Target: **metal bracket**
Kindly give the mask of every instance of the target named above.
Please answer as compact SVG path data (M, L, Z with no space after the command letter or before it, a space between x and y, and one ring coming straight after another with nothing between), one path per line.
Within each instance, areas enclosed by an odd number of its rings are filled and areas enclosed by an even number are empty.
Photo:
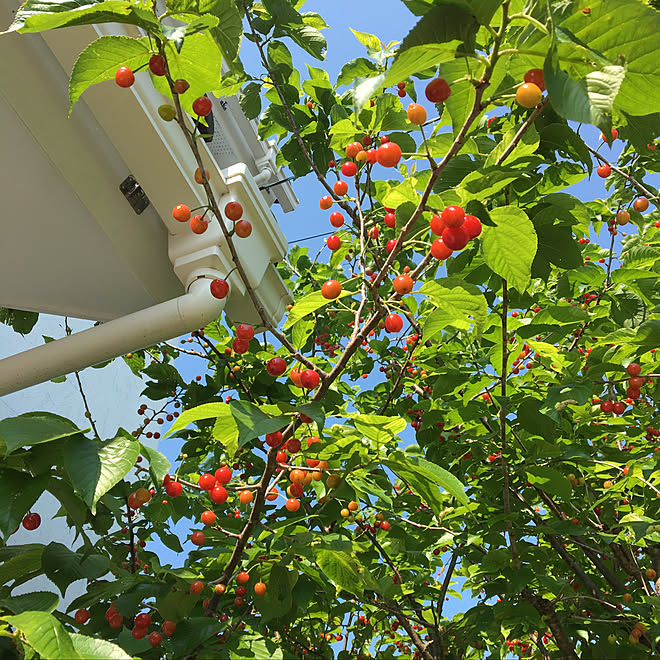
M279 185L280 185L293 180L295 176L291 176L281 180L279 180L273 183L261 186L259 186L259 190L268 190L273 187Z
M120 190L127 200L136 214L140 214L149 206L150 202L145 193L136 180L132 175L128 175L124 181L119 185Z

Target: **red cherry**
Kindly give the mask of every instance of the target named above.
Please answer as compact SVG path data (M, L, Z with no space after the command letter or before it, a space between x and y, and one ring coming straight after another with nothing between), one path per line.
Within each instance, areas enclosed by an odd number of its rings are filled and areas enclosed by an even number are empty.
M393 229L396 225L396 217L394 213L389 212L385 214L384 219L384 224L388 227Z
M385 328L387 332L395 333L400 331L403 326L403 319L398 314L392 313L386 317L385 322Z
M430 225L432 233L440 237L445 228L445 225L441 217L437 215L435 215L431 218Z
M398 294L403 295L410 293L414 287L414 283L412 279L409 275L405 274L396 277L393 282L393 288Z
M159 76L164 76L166 73L165 60L163 56L159 54L151 55L148 66L150 70L154 75Z
M286 509L291 512L293 512L297 511L300 507L300 502L299 500L294 498L289 498L285 504Z
M252 232L252 227L250 223L246 220L239 220L235 225L235 231L236 235L242 238L247 238Z
M300 381L303 388L308 389L313 389L317 387L320 381L320 377L317 372L310 369L306 369L301 372L300 377Z
M135 626L134 626L131 633L133 638L136 639L140 639L144 638L147 634L148 630L147 627Z
M339 212L333 212L330 216L330 222L333 226L337 228L341 227L344 223L344 219L343 215Z
M230 482L232 477L232 470L225 466L217 469L215 473L215 477L216 481L220 484L226 484Z
M191 536L191 541L194 545L201 546L203 545L205 541L205 537L204 533L200 531L195 531Z
M624 412L626 407L624 403L619 401L613 403L613 413L617 415L622 415Z
M211 295L218 299L224 299L227 295L229 290L229 286L227 282L223 279L218 278L211 281L210 287Z
M604 413L611 413L613 409L613 402L610 400L604 400L600 402L600 410Z
M185 79L178 79L173 83L173 87L176 94L182 95L189 89L190 85Z
M149 635L148 640L149 644L153 647L159 646L161 644L162 640L162 635L155 631Z
M284 451L279 450L276 454L276 462L279 464L284 464L287 462L288 458L288 454Z
M115 612L109 617L108 622L111 628L116 629L120 628L123 624L123 616L117 612Z
M441 217L443 224L447 227L459 227L465 222L465 212L460 206L447 206L442 212Z
M388 531L390 528L390 524L388 521L384 520L380 522L380 528L384 531Z
M442 238L443 242L446 246L448 248L452 250L461 250L466 246L469 241L469 236L466 230L461 226L456 227L448 227L443 231Z
M213 511L207 510L201 514L200 519L203 524L209 526L215 524L217 517Z
M267 445L271 447L279 447L282 443L282 433L279 431L277 431L272 433L266 434L265 439Z
M545 91L545 85L544 80L543 73L542 69L536 68L527 71L524 76L524 83L532 83L536 85L541 91Z
M327 281L323 284L321 289L321 293L323 297L329 300L333 300L337 298L341 293L342 289L341 284L336 280L332 279Z
M232 348L235 353L241 355L247 352L249 348L249 341L238 338L235 338L232 343Z
M192 108L194 113L199 116L206 116L211 113L212 107L212 102L207 96L198 97L193 103Z
M134 83L135 79L133 71L128 67L122 66L124 67L119 67L115 75L115 81L118 86L125 88L131 87Z
M249 341L254 337L255 333L254 329L251 325L247 324L240 324L236 326L236 336L241 339Z
M171 481L165 486L165 490L168 496L173 497L177 497L181 495L183 488L182 484L177 481Z
M164 634L169 637L175 633L176 629L176 622L170 620L166 620L163 622L162 629Z
M152 620L150 615L147 613L140 613L135 617L134 624L135 626L147 628L151 623Z
M355 158L359 152L363 151L363 145L359 142L355 141L355 142L349 144L346 148L346 155L350 158Z
M341 240L335 233L326 239L326 243L329 249L333 251L338 250L341 245Z
M193 232L198 235L204 233L207 229L209 224L207 220L200 215L196 215L191 218L190 223L190 227Z
M326 195L322 197L319 201L319 205L320 209L325 210L331 208L333 202L332 197Z
M472 215L466 215L465 220L462 226L467 232L470 240L477 237L481 234L482 229L482 225L479 219Z
M237 583L240 584L244 584L248 582L249 580L249 573L245 572L246 571L242 571L237 574L236 579Z
M216 504L221 504L227 501L228 495L227 491L224 487L220 485L216 485L209 493L210 499Z
M626 370L629 376L634 377L638 376L641 372L641 367L639 364L635 363L631 363L627 366Z
M401 149L395 142L386 142L385 144L381 144L377 151L377 159L380 164L385 167L395 167L399 162L401 158Z
M357 171L357 165L351 161L347 161L342 164L341 169L342 174L346 177L352 177L356 175Z
M607 164L603 164L596 168L596 170L597 174L602 178L606 178L610 176L611 172L611 167Z
M447 247L443 241L442 236L433 242L431 246L430 252L433 257L439 260L444 260L452 255L453 251Z
M172 214L175 220L182 222L187 222L191 219L191 214L190 210L188 206L184 204L179 204L173 208Z
M216 480L214 475L206 473L201 475L198 482L198 486L203 490L211 490L215 485Z
M196 594L200 594L203 591L204 587L204 583L200 580L195 580L190 586L190 593Z
M32 531L36 529L40 526L41 522L41 516L37 513L29 513L23 518L22 523L23 527L28 531Z
M226 217L230 220L235 222L241 219L243 213L243 209L240 203L233 201L229 201L225 206L224 213Z
M391 239L389 240L388 240L385 247L386 247L386 251L389 255L390 254L396 245L397 241L396 239Z
M348 184L344 181L340 180L335 183L333 187L335 194L341 197L347 194L348 188Z
M73 616L75 620L78 624L83 625L89 620L90 616L88 609L78 609Z
M442 103L450 96L451 90L445 79L441 78L436 78L429 82L425 90L426 99L433 103Z
M374 165L377 161L377 150L372 148L366 151L366 159L368 163Z
M274 357L268 361L266 367L267 371L270 375L274 377L278 377L282 375L286 370L286 363L284 359L280 357Z

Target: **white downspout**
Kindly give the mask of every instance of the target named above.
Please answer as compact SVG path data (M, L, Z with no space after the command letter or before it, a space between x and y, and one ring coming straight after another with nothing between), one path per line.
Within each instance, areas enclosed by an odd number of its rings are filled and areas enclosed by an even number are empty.
M193 280L188 287L188 292L182 296L85 330L4 359L0 360L0 397L94 365L181 335L200 328L216 319L225 307L226 299L219 300L210 295L210 278L223 277L221 273L207 272L204 277Z

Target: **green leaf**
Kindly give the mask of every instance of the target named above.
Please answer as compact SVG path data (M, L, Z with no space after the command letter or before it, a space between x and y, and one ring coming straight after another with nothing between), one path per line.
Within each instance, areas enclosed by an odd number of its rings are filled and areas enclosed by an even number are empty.
M537 228L538 246L537 258L541 257L545 259L549 262L564 269L572 269L579 268L583 263L583 258L578 244L574 237L570 228L557 225L544 225Z
M619 65L608 65L599 70L589 72L578 81L574 80L566 73L560 69L555 49L548 53L544 68L544 79L554 110L565 119L595 125L608 134L611 130L614 102L625 76L625 68Z
M387 87L418 73L422 72L454 59L460 40L448 40L443 43L430 43L423 45L415 45L403 51L403 44L386 75L383 87Z
M3 504L0 508L0 530L6 540L20 524L22 520L42 494L45 485L38 479L32 478L29 473L7 469L0 469L0 500Z
M199 646L204 644L207 640L213 637L218 630L218 626L217 622L207 617L194 617L178 622L177 625L176 634L170 638L170 644L175 658L183 658L194 649Z
M660 71L657 64L660 53L660 45L656 36L660 33L660 12L644 3L636 0L597 0L589 3L591 13L587 21L581 11L569 12L560 25L595 50L603 54L610 62L615 62L622 54L625 67L625 78L616 99L616 107L632 115L645 115L660 111L660 96L656 93L660 86ZM574 49L569 45L567 49L571 55Z
M167 458L159 451L142 444L140 444L140 452L147 460L149 464L149 469L155 484L159 484L162 483L163 479L169 472L171 465Z
M0 582L5 585L14 580L19 580L24 576L28 575L41 569L41 557L44 549L42 545L31 544L22 546L12 546L12 550L19 552L5 560L0 567Z
M29 611L16 615L3 617L9 624L19 630L26 640L28 645L34 649L41 657L51 660L77 660L82 657L75 649L69 634L58 620L51 614L41 611Z
M422 287L419 292L430 298L436 308L429 316L424 323L424 337L429 339L439 334L449 325L462 330L469 330L473 324L478 338L486 327L488 312L488 307L486 299L476 285L468 283L458 278L442 278L435 280L429 280Z
M76 25L85 25L112 22L136 25L156 35L161 33L160 23L154 13L145 7L128 0L28 0L18 10L12 24L5 32L17 31L23 33L37 32Z
M551 495L559 496L568 501L571 496L572 487L566 476L554 469L544 466L536 466L527 469L527 477L528 481L543 491Z
M192 104L195 99L222 86L222 52L215 40L210 33L197 33L186 38L179 53L172 42L166 42L166 53L170 74L173 79L183 78L191 85L187 92L179 97L184 111L193 116ZM151 80L156 90L171 99L171 92L165 77L151 75Z
M230 409L238 429L239 437L239 446L242 446L254 439L262 435L279 430L289 422L289 418L285 416L279 416L273 417L263 412L263 407L260 407L248 401L236 400L232 400L229 404Z
M92 513L96 514L96 505L99 499L115 485L125 477L134 466L140 451L140 444L131 434L120 428L117 437L109 441L103 443L85 438L77 438L69 442L64 451L64 463L73 486L90 508Z
M38 320L39 314L35 312L31 312L22 310L17 310L8 308L0 307L0 322L4 323L12 327L15 332L22 334L29 334Z
M243 112L248 119L254 119L258 117L261 111L261 98L260 94L261 90L261 85L255 82L251 82L242 89L240 97L240 105Z
M489 198L505 188L513 182L524 177L524 171L509 167L497 166L492 166L474 171L469 174L463 179L460 192L465 202L473 199L482 200Z
M338 588L358 596L362 597L364 590L364 585L361 577L360 572L366 570L352 555L340 550L331 550L323 548L315 549L315 556L316 562L319 567L326 575L331 582Z
M404 480L421 496L438 517L446 507L446 499L441 496L436 484L443 488L462 503L468 505L469 501L462 483L448 471L422 458L408 456L399 450L390 454L390 458L379 461L384 465L400 476Z
M320 291L314 291L298 299L289 313L289 315L283 327L285 329L289 328L303 318L328 304L333 302L323 297ZM355 292L343 288L338 299L353 295Z
M309 337L314 332L315 323L315 319L304 318L293 325L291 329L291 341L293 345L297 350L301 350L306 343Z
M479 25L475 17L471 12L453 4L435 6L421 18L404 39L399 50L399 56L415 47L431 47L444 44L448 42L457 42L463 44L462 52L470 52L474 49L475 39Z
M234 0L212 0L209 11L220 19L218 26L211 29L210 34L221 50L225 62L234 74L243 74L243 68L239 59L239 54L243 32L242 18ZM199 11L203 12L201 6Z
M41 560L44 573L60 590L63 597L71 583L77 580L87 578L99 578L109 570L109 558L104 555L89 555L85 557L70 550L65 546L56 542L52 542L44 548Z
M75 633L70 633L70 637L74 647L80 656L86 660L131 660L131 657L119 646L109 641Z
M496 208L491 211L491 218L495 223L495 227L484 226L481 243L483 255L488 266L521 293L525 291L530 280L532 263L537 251L537 236L533 225L523 210L513 206L505 206Z
M540 139L538 133L533 124L523 135L522 138L512 151L500 165L505 163L512 164L517 158L521 158L535 153L539 147ZM514 126L505 133L501 140L488 156L485 163L486 167L497 165L500 158L513 141L520 127Z
M36 610L40 611L51 612L55 610L59 602L59 597L55 594L51 592L41 591L22 594L6 598L0 599L0 606L7 609L14 614L19 614L28 611Z
M260 597L255 597L254 602L255 607L261 614L265 622L284 616L290 611L293 605L292 596L292 592L298 579L298 575L281 564L274 564L270 570L269 574L261 576L262 581L266 582L268 586L266 593Z
M157 598L155 604L158 611L163 618L175 621L179 621L189 616L191 612L197 604L199 599L197 595L188 593L175 592L169 591L169 592Z
M540 435L547 440L552 440L556 435L556 425L554 420L550 417L541 413L540 409L542 405L542 401L527 396L520 404L516 415L521 426L530 433L536 435Z
M84 433L87 429L81 430L71 421L61 416L46 412L31 412L10 418L6 418L0 421L0 446L4 445L7 455L24 446L32 446Z
M360 57L352 60L344 64L336 80L335 87L336 88L342 85L350 85L355 80L359 78L366 78L378 71L377 66L368 59Z
M361 434L377 443L382 443L394 437L398 434L403 432L406 427L406 421L399 417L391 417L376 415L359 414L357 415L347 415L352 418L357 429Z

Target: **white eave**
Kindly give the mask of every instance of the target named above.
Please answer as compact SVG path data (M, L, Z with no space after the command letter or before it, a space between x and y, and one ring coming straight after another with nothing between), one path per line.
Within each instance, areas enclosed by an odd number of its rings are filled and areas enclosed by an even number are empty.
M193 235L187 223L176 223L171 214L173 206L183 202L191 208L206 204L203 188L194 181L195 160L176 122L163 122L156 111L165 99L155 91L147 74L138 74L133 88L123 90L110 81L89 88L68 118L68 75L78 54L100 34L128 34L121 25L71 27L39 35L8 34L0 38L0 59L6 63L0 83L0 124L3 136L4 165L0 182L3 204L0 244L0 306L103 321L116 319L185 295L195 278L226 275L234 266L219 224L214 220L203 235ZM221 209L230 200L239 201L254 229L250 238L235 240L251 284L272 322L278 323L292 297L274 266L286 253L286 241L269 207L277 201L286 212L298 204L289 182L264 188L286 177L275 166L275 147L258 139L255 124L244 117L236 99L214 99L215 137L211 144L199 143ZM258 324L258 317L236 272L229 275L230 293L225 310L232 320ZM132 175L149 200L147 208L138 215L119 188ZM15 0L0 0L0 22L4 27L12 22Z

